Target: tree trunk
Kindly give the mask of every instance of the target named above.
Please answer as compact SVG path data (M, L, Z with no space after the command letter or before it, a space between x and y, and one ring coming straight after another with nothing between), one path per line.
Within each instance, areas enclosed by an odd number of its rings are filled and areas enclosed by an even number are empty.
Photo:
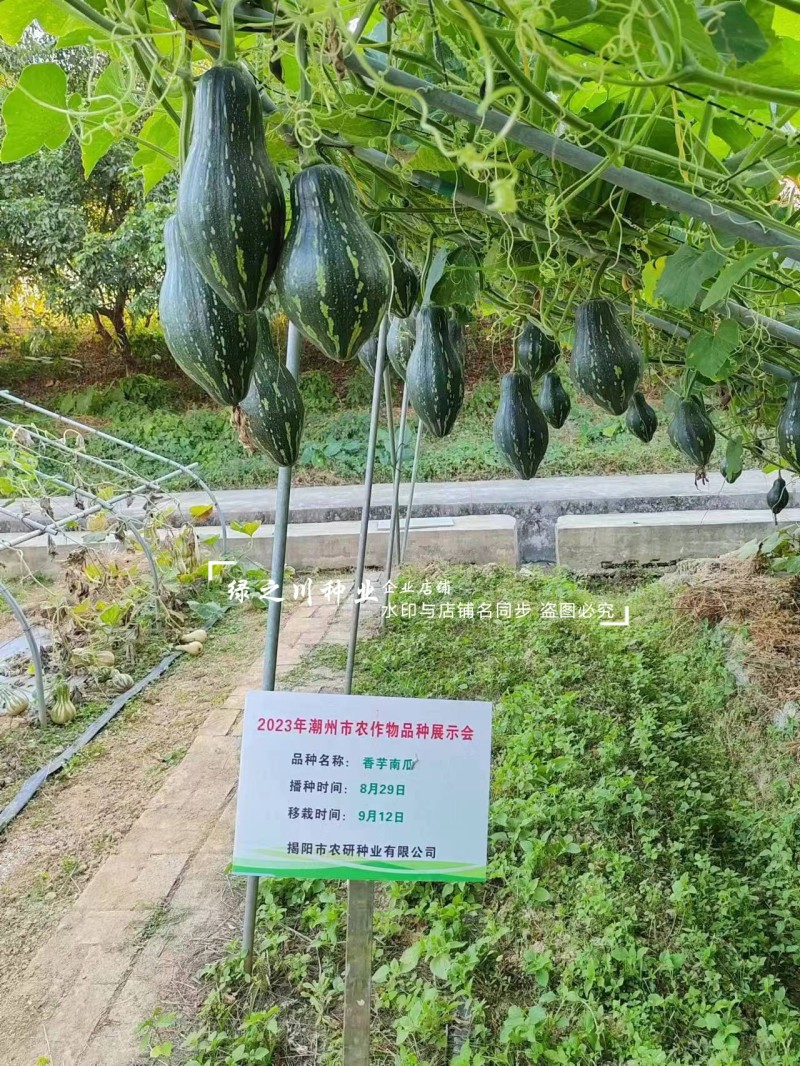
M113 338L102 322L101 315L108 315L104 308L99 310L92 311L92 318L97 331L102 338L109 343L113 343Z

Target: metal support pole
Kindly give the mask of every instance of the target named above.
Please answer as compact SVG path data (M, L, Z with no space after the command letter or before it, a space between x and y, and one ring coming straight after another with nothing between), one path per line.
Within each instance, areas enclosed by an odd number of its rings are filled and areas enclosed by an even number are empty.
M0 595L5 599L22 628L28 644L33 664L38 704L38 719L40 727L44 727L47 723L47 717L43 670L39 646L23 609L4 583L0 582Z
M413 460L412 473L409 488L409 494L405 517L404 530L400 553L400 566L404 560L409 536L411 516L418 469L418 464L423 434L423 424L421 419L418 424L418 428Z
M344 1019L344 1066L368 1066L370 1053L371 978L374 893L372 882L350 881L348 885L348 903ZM385 316L380 327L372 400L362 515L354 579L354 601L344 687L345 693L351 693L360 615L358 592L363 584L381 396L381 386L384 376L388 320Z
M286 546L292 476L292 466L284 466L279 468L276 500L270 578L276 587L268 604L267 622L263 664L262 687L265 691L274 691L275 685L283 593ZM251 974L253 963L259 878L255 875L247 878L242 942L245 955L244 969ZM286 366L294 378L298 378L302 341L302 336L294 324L290 323L288 331Z
M370 512L381 396L381 386L386 354L387 320L385 316L380 327L372 400L365 479L365 489L354 579L354 603L348 649L344 688L346 694L351 692L360 614L360 605L357 594L363 583Z
M390 464L394 472L397 462L397 455L398 447L395 439L392 396L391 368L387 357L384 362L383 378L384 384L384 393L387 416L387 428L389 439ZM395 536L399 543L399 518L395 512L392 517L391 535L390 540Z
M389 539L385 568L385 574L387 585L391 578L393 561L396 547L398 564L400 560L399 509L399 494L404 454L404 446L408 404L408 387L404 385L402 400L398 443L394 474L391 518L390 522ZM388 601L388 591L384 592L384 606Z

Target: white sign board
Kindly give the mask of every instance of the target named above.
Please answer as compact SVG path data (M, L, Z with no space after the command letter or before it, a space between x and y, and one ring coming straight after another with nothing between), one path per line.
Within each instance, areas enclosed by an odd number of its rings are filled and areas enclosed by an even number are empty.
M485 702L260 691L246 695L233 865L233 873L264 876L366 880L485 881L491 746L491 704Z

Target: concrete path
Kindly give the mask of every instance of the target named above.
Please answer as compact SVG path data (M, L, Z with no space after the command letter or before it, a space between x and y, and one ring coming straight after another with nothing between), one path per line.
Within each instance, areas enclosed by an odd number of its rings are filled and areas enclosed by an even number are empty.
M5 1066L30 1066L45 1060L52 1066L131 1066L149 1059L140 1053L135 1028L159 1006L196 1006L198 992L193 980L198 969L221 951L225 943L239 934L243 879L226 877L224 871L231 859L242 710L246 691L260 687L262 661L260 656L242 678L220 678L221 684L239 682L225 703L207 718L181 763L171 772L118 849L98 871L53 934L36 953L12 995L0 1003L0 1062ZM338 611L335 605L298 606L285 620L280 646L278 679L297 666L308 651L324 639L344 642L349 624L350 602L347 596ZM311 680L311 691L331 687Z
M775 476L752 470L744 472L734 485L728 485L718 473L710 473L707 485L696 484L693 473L536 478L530 481L498 480L474 482L418 483L413 510L416 517L492 514L512 514L518 521L519 562L555 561L555 522L560 515L720 509L766 510L765 496ZM360 484L343 486L297 487L292 490L290 522L328 522L359 519L364 489ZM227 520L274 522L275 488L240 490L222 490L216 493ZM390 516L391 485L374 485L372 500L372 517L381 519ZM200 492L186 492L172 496L186 520L191 506L208 504L208 498ZM0 503L0 531L24 526L3 512L3 508L15 509L16 505ZM70 513L71 503L66 499L52 500L56 515ZM125 514L141 513L142 500L135 500ZM401 505L408 500L408 484L401 486ZM32 518L41 520L30 501L25 501ZM208 524L218 524L217 515L211 515ZM795 491L794 503L800 503Z

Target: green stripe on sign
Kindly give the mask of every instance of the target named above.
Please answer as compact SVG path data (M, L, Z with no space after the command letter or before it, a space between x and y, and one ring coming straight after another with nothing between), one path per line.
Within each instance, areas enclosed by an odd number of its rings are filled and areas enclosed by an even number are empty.
M361 880L376 881L435 881L452 883L467 882L481 882L486 880L486 867L465 868L462 872L406 867L391 867L386 864L345 865L300 863L296 865L280 864L255 864L233 859L232 873L238 875L265 876L288 878Z

